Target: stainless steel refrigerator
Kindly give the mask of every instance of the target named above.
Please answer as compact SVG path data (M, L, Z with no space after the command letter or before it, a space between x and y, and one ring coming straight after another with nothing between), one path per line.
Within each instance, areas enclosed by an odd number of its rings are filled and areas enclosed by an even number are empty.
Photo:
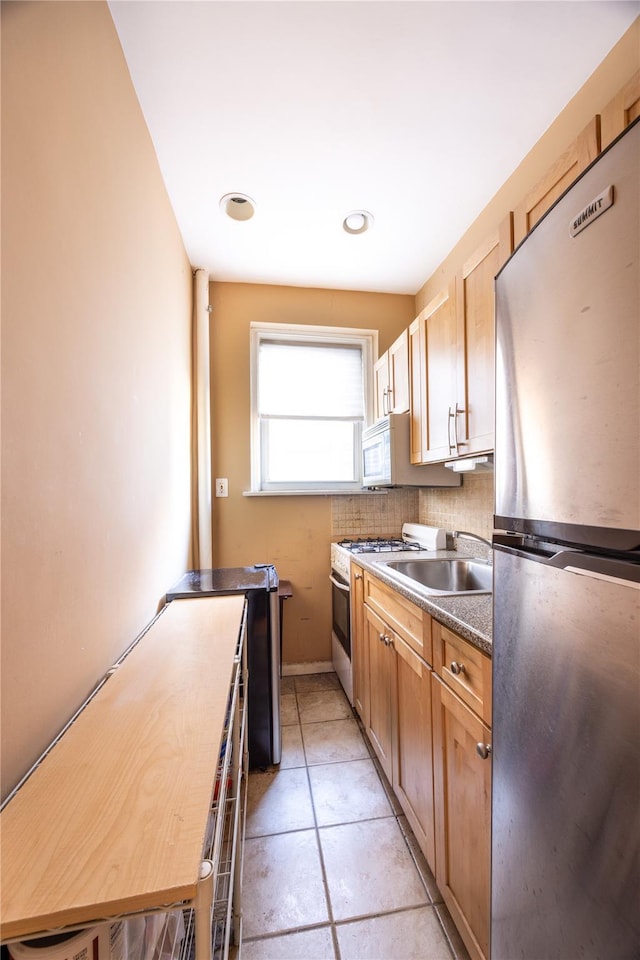
M494 576L491 957L495 960L638 960L640 949L640 126L636 121L565 193L515 252L496 279L496 323L497 327Z

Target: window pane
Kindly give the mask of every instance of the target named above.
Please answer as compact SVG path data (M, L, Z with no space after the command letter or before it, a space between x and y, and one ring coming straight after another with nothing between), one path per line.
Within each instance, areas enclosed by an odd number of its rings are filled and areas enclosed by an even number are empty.
M265 481L269 483L294 482L350 482L356 480L354 473L354 423L346 421L323 421L271 420L265 422Z
M258 412L260 416L307 416L364 418L362 352L360 346L295 343L261 340L259 351L259 383Z

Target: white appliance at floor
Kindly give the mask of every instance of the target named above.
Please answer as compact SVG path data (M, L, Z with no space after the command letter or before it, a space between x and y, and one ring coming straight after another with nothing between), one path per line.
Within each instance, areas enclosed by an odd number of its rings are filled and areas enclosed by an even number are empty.
M402 534L399 538L379 537L347 538L331 544L331 566L330 579L332 594L332 663L349 700L353 706L353 691L350 616L350 567L351 557L365 554L400 553L422 550L434 551L446 548L446 530L415 523L405 523L402 527Z

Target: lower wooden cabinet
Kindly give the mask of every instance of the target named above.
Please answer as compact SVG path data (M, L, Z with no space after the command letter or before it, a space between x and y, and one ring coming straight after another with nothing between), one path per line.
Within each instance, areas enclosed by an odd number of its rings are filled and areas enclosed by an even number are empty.
M352 563L352 648L356 707L369 739L431 869L451 915L473 960L487 960L489 955L490 904L491 702L491 658L437 621L368 572Z
M368 715L363 721L370 741L390 782L431 869L435 872L432 735L431 724L431 669L395 631L371 609L364 605L365 634L368 657Z
M403 642L399 640L395 645L395 713L397 728L393 758L393 787L411 827L431 869L435 872L433 758L431 668Z
M490 659L458 635L435 623L433 633L434 644L433 703L434 776L436 863L435 878L444 900L473 960L485 960L489 955L490 905L491 793L491 729L486 720L491 716L491 686Z
M368 716L364 718L365 729L388 780L392 783L392 759L394 726L392 693L394 652L390 645L394 635L384 622L366 604L364 610L365 632L368 655L368 669L369 707Z
M434 748L438 761L435 766L436 882L473 960L489 957L490 886L490 836L491 758L481 759L476 744L490 744L490 729L434 674L433 681Z

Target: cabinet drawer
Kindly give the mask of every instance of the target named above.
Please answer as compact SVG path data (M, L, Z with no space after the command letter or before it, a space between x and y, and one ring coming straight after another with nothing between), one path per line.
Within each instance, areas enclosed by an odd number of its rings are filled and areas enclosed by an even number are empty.
M434 668L436 672L451 689L488 724L491 725L491 659L467 641L441 624L434 621L432 630L433 640Z
M380 616L430 665L432 661L431 617L410 601L375 577L365 571L364 594L365 603Z

